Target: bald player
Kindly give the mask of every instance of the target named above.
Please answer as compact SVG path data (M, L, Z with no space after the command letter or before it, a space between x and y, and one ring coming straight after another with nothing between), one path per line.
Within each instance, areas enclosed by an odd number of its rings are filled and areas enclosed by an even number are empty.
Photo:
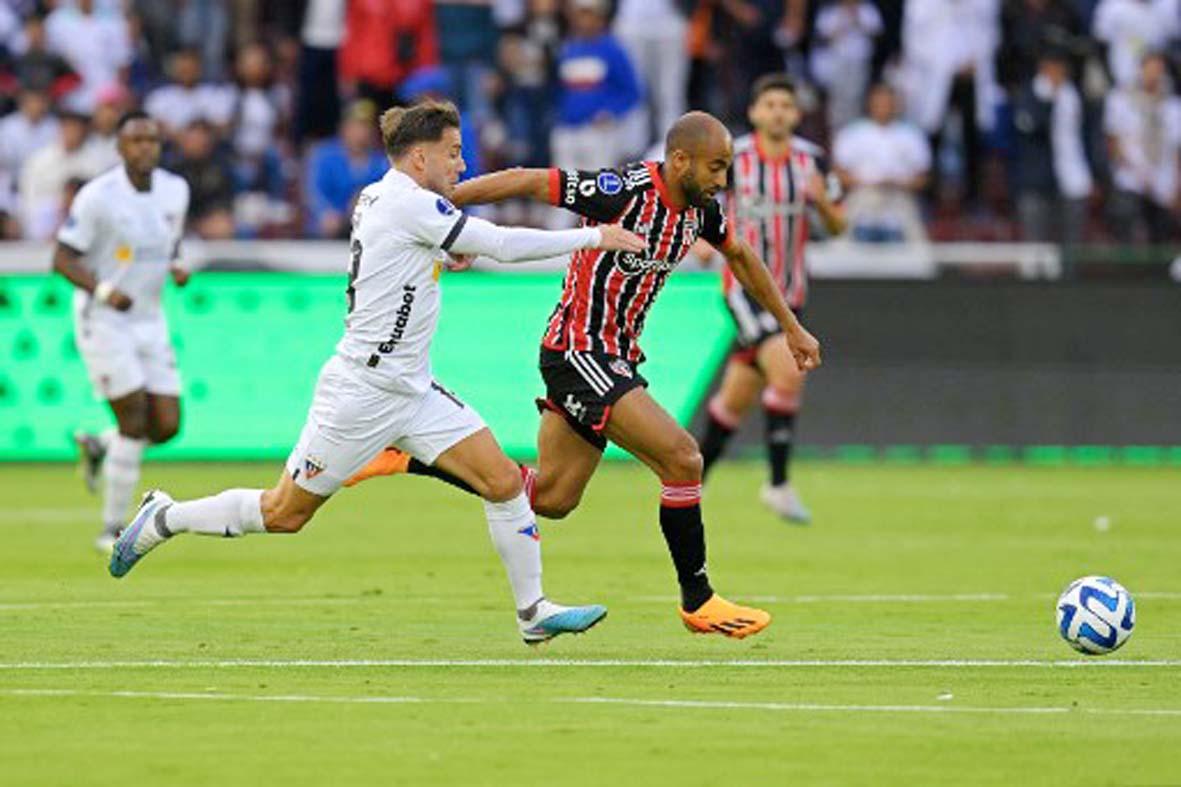
M764 629L771 621L768 612L735 604L714 593L707 575L704 527L700 503L703 460L695 439L653 399L638 368L645 358L638 344L647 314L665 281L699 237L722 252L735 279L778 321L789 353L801 370L811 370L820 364L819 344L795 318L763 263L747 243L730 233L725 214L714 197L725 187L733 156L732 137L720 121L701 111L683 115L667 134L664 162L642 162L605 170L512 169L469 180L456 188L455 201L462 205L531 197L581 214L587 226L616 222L647 240L645 252L582 250L573 254L560 299L544 331L539 363L547 395L538 401L541 417L538 469L522 468L535 513L559 519L575 509L610 439L648 466L662 482L658 517L681 588L680 617L691 631L741 638ZM422 465L395 451L385 451L355 479L400 472L431 475L455 482L439 469Z

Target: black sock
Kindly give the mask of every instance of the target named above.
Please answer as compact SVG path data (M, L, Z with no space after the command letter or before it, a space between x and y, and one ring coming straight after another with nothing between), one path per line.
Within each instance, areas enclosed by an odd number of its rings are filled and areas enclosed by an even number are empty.
M703 460L703 477L707 475L712 465L721 456L728 441L735 431L718 420L712 414L708 412L706 430L699 442Z
M795 413L791 414L765 409L766 423L766 438L771 484L776 487L788 481L788 468L792 450L794 435Z
M695 611L713 595L706 571L706 553L704 529L700 505L700 484L665 485L662 494L660 512L660 525L676 570L682 598L681 608L689 612Z
M479 495L468 483L436 467L423 463L415 458L411 457L406 471L410 474L433 477L464 491L477 496Z

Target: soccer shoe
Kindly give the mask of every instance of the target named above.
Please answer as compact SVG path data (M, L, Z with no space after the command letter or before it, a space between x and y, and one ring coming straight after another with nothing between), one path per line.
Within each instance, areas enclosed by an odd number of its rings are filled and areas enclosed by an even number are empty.
M147 553L166 540L156 527L157 515L175 502L168 494L160 490L151 490L144 497L135 517L123 531L115 542L109 565L109 573L116 578L126 575Z
M565 633L582 633L588 630L606 617L608 611L604 606L598 605L567 607L551 602L543 598L538 602L536 611L532 617L526 620L518 619L518 623L524 642L529 645L536 645Z
M363 468L344 482L344 486L351 487L359 483L374 477L390 475L406 472L409 464L410 456L393 447L385 449L381 452Z
M741 606L728 601L715 593L707 602L693 612L687 612L683 609L679 610L683 623L691 632L703 634L718 633L733 638L740 639L759 632L771 623L770 613L759 609Z
M760 492L760 499L764 504L781 517L791 522L799 524L807 524L811 522L811 514L790 485L785 483L777 486L764 484Z
M107 449L97 435L79 431L74 434L74 440L79 452L79 462L87 490L92 494L97 494L98 481Z

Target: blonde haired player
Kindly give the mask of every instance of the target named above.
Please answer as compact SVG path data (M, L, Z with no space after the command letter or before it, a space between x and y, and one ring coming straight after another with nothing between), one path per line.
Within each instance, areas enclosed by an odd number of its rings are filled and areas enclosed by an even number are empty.
M191 532L219 536L298 532L342 483L385 447L393 444L425 464L438 466L470 486L483 498L488 527L511 584L520 632L527 643L540 642L562 633L584 631L606 616L603 606L564 607L546 600L542 591L539 535L517 465L507 458L477 412L433 378L428 352L440 309L439 275L446 255L485 255L507 262L546 258L586 248L636 250L644 247L641 239L615 225L555 232L501 227L459 212L448 199L463 169L458 111L447 103L424 103L409 109L391 109L381 119L382 136L392 167L382 179L361 191L354 211L348 270L346 330L334 353L322 369L305 426L276 486L270 489L233 489L200 500L177 502L162 491L151 491L114 547L109 568L114 577L124 576L151 550L180 533Z

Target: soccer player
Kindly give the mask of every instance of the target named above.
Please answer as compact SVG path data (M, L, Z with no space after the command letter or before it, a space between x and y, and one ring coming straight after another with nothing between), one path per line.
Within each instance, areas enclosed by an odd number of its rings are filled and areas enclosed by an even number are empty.
M846 224L842 209L831 201L817 160L823 153L815 144L794 135L801 114L795 100L795 87L787 75L767 74L754 83L748 114L754 132L735 140L733 177L728 196L732 231L760 254L781 294L797 317L802 312L808 291L804 255L808 232L808 206L814 206L829 234L843 233ZM805 375L786 351L779 319L749 294L727 268L722 274L725 300L738 334L718 392L709 402L707 427L700 441L706 475L755 401L761 399L765 417L765 438L771 478L759 494L764 504L788 521L808 523L811 515L788 480L796 417L801 403Z
M157 167L162 147L159 124L141 111L124 114L117 127L117 148L123 163L81 187L57 236L52 267L76 286L74 305L75 338L97 397L107 401L118 426L114 432L101 435L78 434L88 488L95 490L100 467L104 477L102 531L95 543L98 550L109 551L125 519L139 478L142 453L149 443L164 443L178 431L180 382L160 295L167 276L183 287L190 276L177 257L189 200L189 187L181 177Z
M584 216L586 226L617 221L646 239L644 251L577 251L567 271L560 300L544 330L539 365L547 396L537 403L542 413L537 471L523 470L535 512L545 517L562 518L576 507L609 439L646 464L663 483L658 517L681 587L680 617L690 631L741 638L762 630L771 620L767 611L736 605L713 592L706 570L704 528L700 504L702 458L695 440L650 396L638 368L645 358L638 344L648 311L665 281L698 237L721 250L736 279L777 319L784 348L804 370L820 364L819 345L792 314L762 261L745 241L728 230L727 219L715 198L725 187L733 156L731 136L722 123L704 112L691 112L681 117L667 133L664 163L644 162L598 172L515 168L467 181L456 190L456 200L465 205L525 197L564 207ZM425 468L394 450L381 453L357 478L394 472L441 475L438 468Z
M516 604L518 625L526 643L540 642L562 633L587 630L607 613L602 606L564 607L546 600L542 591L539 535L517 466L507 458L477 412L433 378L428 354L440 309L439 277L446 255L487 255L507 262L543 258L580 250L635 251L644 247L641 239L615 225L554 232L500 227L459 212L448 199L463 168L458 112L451 104L423 103L408 109L391 109L380 118L384 145L393 166L383 178L360 192L353 215L348 272L346 330L334 353L322 369L305 426L276 486L270 489L234 489L195 501L177 502L159 489L147 494L137 514L117 540L109 565L112 576L123 577L151 550L183 532L232 537L253 533L293 533L299 531L340 485L386 445L394 445L425 463L443 468L482 496L491 537L505 566Z

